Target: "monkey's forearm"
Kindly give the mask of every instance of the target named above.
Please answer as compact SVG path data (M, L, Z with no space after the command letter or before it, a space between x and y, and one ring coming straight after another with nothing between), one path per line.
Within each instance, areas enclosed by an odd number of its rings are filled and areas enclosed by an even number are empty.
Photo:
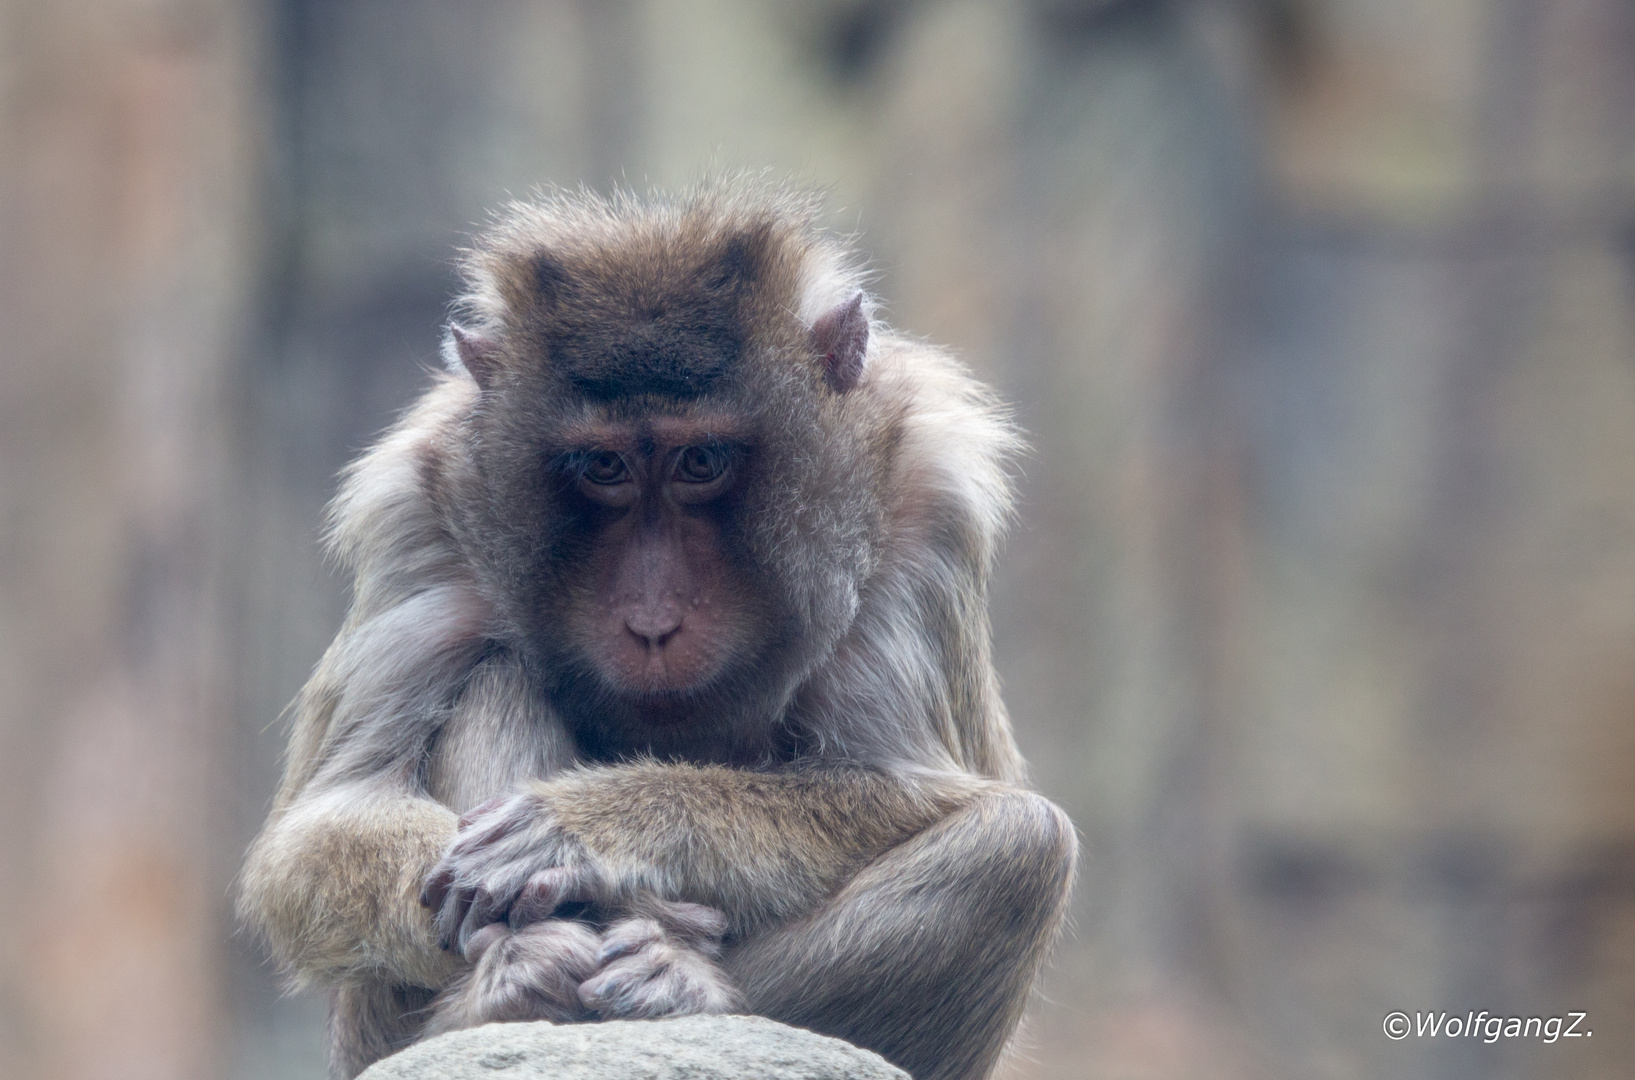
M365 976L427 987L442 986L464 966L439 948L419 898L423 880L456 833L455 813L436 802L404 792L362 792L340 789L303 797L270 821L250 850L241 880L239 917L262 934L279 966L303 984L340 982Z
M736 934L808 912L879 855L963 807L992 784L978 779L951 775L910 781L864 769L833 767L773 772L679 765L642 765L577 772L535 786L563 833L578 839L597 859L615 891L632 895L649 889L666 898L704 903L727 913Z

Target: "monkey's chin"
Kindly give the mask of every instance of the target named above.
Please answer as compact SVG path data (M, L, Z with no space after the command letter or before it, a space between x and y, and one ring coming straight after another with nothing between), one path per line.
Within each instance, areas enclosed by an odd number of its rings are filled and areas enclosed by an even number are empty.
M689 695L674 693L649 694L633 701L635 715L642 723L654 728L671 728L687 723L696 714L697 704Z

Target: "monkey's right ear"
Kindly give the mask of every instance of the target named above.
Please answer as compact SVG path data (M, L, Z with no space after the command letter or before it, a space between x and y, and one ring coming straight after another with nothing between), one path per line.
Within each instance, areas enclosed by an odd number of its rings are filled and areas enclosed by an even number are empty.
M451 370L458 370L457 364L465 369L483 390L489 387L499 367L499 352L498 343L490 338L467 330L455 323L450 323L442 351L445 363Z

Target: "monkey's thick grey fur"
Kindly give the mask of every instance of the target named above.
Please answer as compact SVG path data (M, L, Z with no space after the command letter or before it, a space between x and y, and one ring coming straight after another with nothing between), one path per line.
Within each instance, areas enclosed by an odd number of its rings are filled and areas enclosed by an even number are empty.
M359 1080L694 1080L910 1080L907 1074L873 1053L839 1040L757 1017L700 1015L659 1020L557 1025L546 1022L491 1024L426 1040L368 1068Z

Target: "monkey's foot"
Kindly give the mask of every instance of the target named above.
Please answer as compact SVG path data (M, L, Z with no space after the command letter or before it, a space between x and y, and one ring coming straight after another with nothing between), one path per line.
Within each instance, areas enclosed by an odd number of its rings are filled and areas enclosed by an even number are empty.
M489 924L474 937L471 951L477 961L471 973L438 995L426 1033L433 1034L494 1022L541 1020L561 1022L587 1019L587 1011L580 998L579 985L598 968L600 939L588 925L568 920L546 920L512 933L503 923Z
M603 1018L648 1018L705 1013L730 1013L743 1008L739 993L715 961L726 924L725 917L713 908L683 903L651 904L649 917L630 918L612 925L604 936L597 960L605 966L577 989L582 1004Z

